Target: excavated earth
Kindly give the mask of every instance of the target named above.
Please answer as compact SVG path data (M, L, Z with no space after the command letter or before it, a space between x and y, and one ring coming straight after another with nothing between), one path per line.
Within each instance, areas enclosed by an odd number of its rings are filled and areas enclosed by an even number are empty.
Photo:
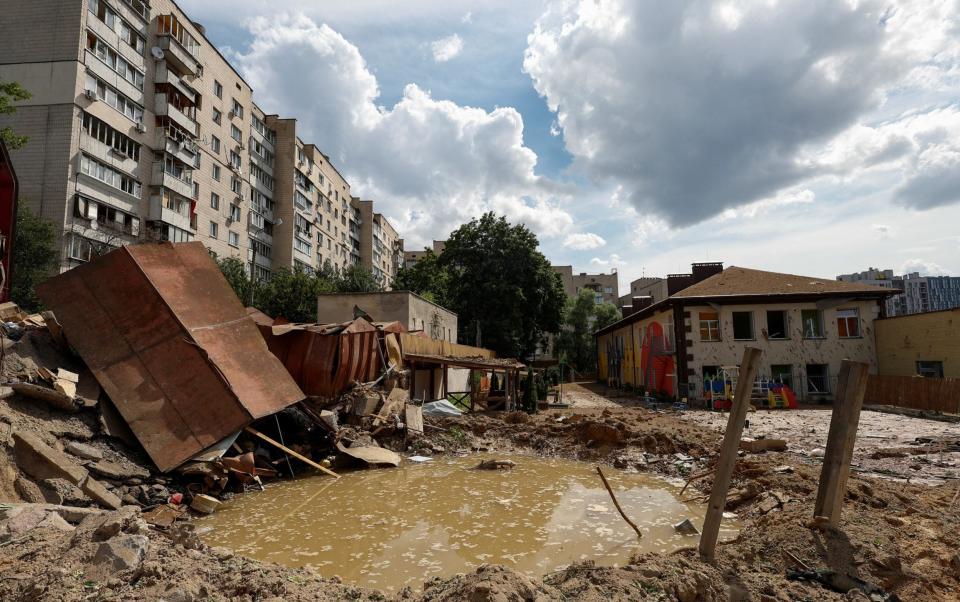
M453 600L490 601L573 600L680 600L685 602L721 600L960 600L960 529L957 474L949 469L940 470L936 484L917 484L870 471L851 473L840 530L809 529L821 460L794 440L785 452L745 454L738 459L732 489L738 490L726 508L737 514L743 528L737 540L720 544L714 565L702 562L693 548L666 555L644 554L620 568L600 568L586 562L534 579L502 566L486 565L469 574L428 580L420 589L407 589L395 595L342 584L337 576L254 561L202 543L187 520L165 530L145 524L138 506L89 516L75 526L40 512L23 512L0 524L0 599L5 600ZM513 451L563 457L679 478L708 471L715 463L722 432L714 416L630 407L630 399L608 397L575 385L568 390L569 409L536 414L481 414L445 419L427 419L427 436L412 443L410 451L433 454ZM77 441L96 447L115 464L148 466L139 452L103 435L93 413L66 414L37 406L34 402L13 397L0 402L0 499L17 504L36 492L18 468L12 451L12 431L27 429L58 448ZM809 568L835 571L834 588L786 577L802 563ZM151 468L149 473L111 484L133 501L130 481L150 487L175 485ZM944 449L946 439L958 440L955 434L937 429L921 443ZM693 481L685 496L704 496L713 483L709 476ZM856 578L876 588L871 595L856 587ZM752 413L753 420L776 413ZM775 428L767 424L766 436L774 436Z

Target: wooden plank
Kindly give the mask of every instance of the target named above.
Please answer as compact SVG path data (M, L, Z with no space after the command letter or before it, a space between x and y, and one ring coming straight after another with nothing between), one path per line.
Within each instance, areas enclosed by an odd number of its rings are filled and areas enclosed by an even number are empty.
M285 446L253 428L247 425L244 430L256 436L279 449L292 456L321 471L339 479L339 475L308 458Z
M758 372L761 350L753 347L746 347L742 359L735 393L727 425L716 468L716 474L711 492L699 546L700 555L707 562L713 561L722 517L739 447L754 381Z
M923 378L915 376L883 375L869 375L864 399L866 404L888 405L928 411L951 413L960 413L960 379L950 378Z
M869 364L844 360L842 364L838 380L838 385L814 510L814 516L826 517L832 526L838 526L858 427L859 419L867 384Z
M415 433L422 434L424 431L424 425L421 407L407 404L405 408L405 421L408 433Z

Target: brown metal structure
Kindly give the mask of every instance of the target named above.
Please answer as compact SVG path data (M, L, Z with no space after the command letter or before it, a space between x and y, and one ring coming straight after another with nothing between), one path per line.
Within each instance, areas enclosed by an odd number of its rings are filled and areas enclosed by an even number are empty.
M284 368L268 350L262 337L204 246L200 242L133 245L122 247L92 262L52 278L38 287L38 295L56 314L71 344L80 354L158 468L166 472L253 421L300 401L305 396Z

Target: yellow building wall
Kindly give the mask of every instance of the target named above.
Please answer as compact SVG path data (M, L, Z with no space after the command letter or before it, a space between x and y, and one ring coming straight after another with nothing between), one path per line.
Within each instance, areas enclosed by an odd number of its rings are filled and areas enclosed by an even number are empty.
M674 335L673 331L672 310L660 312L637 322L626 325L597 337L597 344L599 365L598 378L605 381L618 376L609 374L609 350L621 345L623 356L619 378L621 383L638 387L645 385L642 349L644 342L644 334L652 323L658 323L665 337L664 343L671 351L674 347L673 341ZM671 392L676 390L676 374L671 360L666 374L661 374L657 382ZM664 386L664 378L670 382L669 387Z
M942 361L945 378L960 378L960 308L951 310L934 312L884 319L876 321L876 343L880 375L912 376L916 374L916 361Z

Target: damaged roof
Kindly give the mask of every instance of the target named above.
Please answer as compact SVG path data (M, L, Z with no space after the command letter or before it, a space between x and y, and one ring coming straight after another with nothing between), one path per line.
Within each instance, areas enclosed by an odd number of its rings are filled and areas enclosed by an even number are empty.
M680 299L727 296L755 296L788 294L811 295L829 295L846 294L883 296L899 292L893 289L819 278L730 266L722 271L676 293L671 298Z

